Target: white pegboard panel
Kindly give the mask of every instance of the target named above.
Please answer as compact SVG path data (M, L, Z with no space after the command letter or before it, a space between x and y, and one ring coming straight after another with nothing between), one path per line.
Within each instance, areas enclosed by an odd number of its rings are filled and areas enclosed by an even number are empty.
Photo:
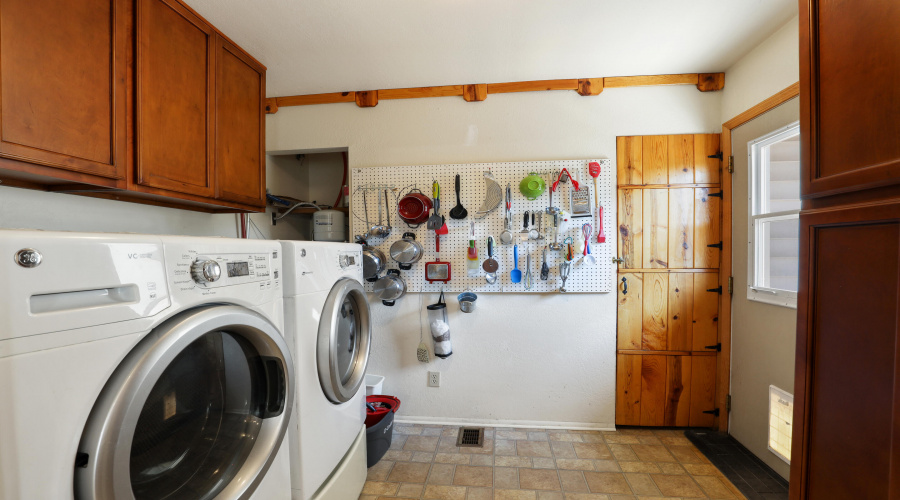
M467 289L477 292L501 292L534 293L558 292L561 285L558 264L564 260L563 251L548 251L550 274L548 281L539 280L543 247L554 240L549 216L544 216L544 240L530 240L521 234L524 211L545 210L549 205L550 186L557 178L552 173L565 168L584 186L590 189L592 206L594 183L588 171L588 163L595 160L601 164L601 172L597 180L599 203L604 209L603 213L606 243L597 243L596 206L592 218L571 218L560 227L559 242L570 236L583 242L582 224L590 223L594 229L591 238L591 253L597 257L597 264L592 266L582 261L578 252L565 285L568 293L587 293L608 292L612 290L614 268L611 260L615 238L615 177L610 159L593 160L568 160L389 167L353 169L351 173L351 230L353 235L365 234L368 229L363 208L363 194L368 189L369 224L378 222L378 191L388 189L392 211L389 218L394 230L385 238L370 238L369 244L382 250L388 258L388 268L397 268L397 263L390 258L389 247L406 232L413 232L425 248L425 256L408 271L401 271L410 292L444 290L448 292L460 292ZM428 230L425 224L413 229L401 220L397 211L398 198L414 186L431 198L434 179L441 185L441 215L445 216L449 234L440 236L440 260L450 262L452 279L446 285L438 282L429 285L424 279L425 263L436 260L434 231ZM503 190L510 183L512 195L511 206L512 232L519 245L519 268L523 274L523 283L511 283L510 271L513 267L513 245L500 245L499 237L504 228L504 203L482 219L474 218L485 197L484 171L490 171ZM542 176L547 183L546 191L537 200L528 200L519 190L519 182L533 171ZM493 235L495 242L494 258L499 262L498 279L494 285L487 284L480 265L487 256L487 237ZM475 222L475 234L480 262L478 277L467 277L466 258L471 222ZM454 184L456 173L461 175L461 202L470 215L464 220L450 219L449 212L456 204ZM553 196L553 204L569 212L569 190L573 188L571 183L561 183ZM531 254L534 285L529 291L524 288L526 257ZM372 284L366 283L366 288L371 292Z

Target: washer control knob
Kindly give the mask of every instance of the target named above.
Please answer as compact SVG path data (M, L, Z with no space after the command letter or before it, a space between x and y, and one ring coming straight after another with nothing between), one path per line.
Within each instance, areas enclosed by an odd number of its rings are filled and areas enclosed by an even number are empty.
M191 267L191 273L193 278L196 282L201 284L215 282L221 277L221 269L218 263L214 260L196 260Z

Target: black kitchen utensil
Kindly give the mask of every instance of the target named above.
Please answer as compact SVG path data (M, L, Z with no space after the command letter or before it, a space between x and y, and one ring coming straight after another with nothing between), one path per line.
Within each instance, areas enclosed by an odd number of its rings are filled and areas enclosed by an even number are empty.
M457 202L456 206L451 209L449 213L450 217L457 220L466 218L468 214L467 210L461 205L460 194L460 176L458 173L455 177L455 190L456 194Z

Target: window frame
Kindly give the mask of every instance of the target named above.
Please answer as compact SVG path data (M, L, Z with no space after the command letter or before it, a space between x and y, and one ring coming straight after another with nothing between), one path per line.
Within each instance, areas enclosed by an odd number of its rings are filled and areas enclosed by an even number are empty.
M766 252L759 252L758 242L762 241L761 232L765 222L799 219L800 209L772 212L764 212L763 202L768 199L768 168L763 171L760 158L762 149L790 137L799 135L799 120L748 142L748 175L749 179L748 214L748 266L747 299L751 300L796 309L797 305L797 292L793 291L756 285L767 263L765 259Z

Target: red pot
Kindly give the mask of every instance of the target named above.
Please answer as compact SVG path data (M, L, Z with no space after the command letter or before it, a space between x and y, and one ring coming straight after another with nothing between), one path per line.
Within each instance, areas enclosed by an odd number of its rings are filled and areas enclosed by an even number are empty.
M404 222L411 225L418 225L427 221L430 212L432 208L432 202L430 198L426 196L418 190L411 191L400 200L398 209L399 215Z

